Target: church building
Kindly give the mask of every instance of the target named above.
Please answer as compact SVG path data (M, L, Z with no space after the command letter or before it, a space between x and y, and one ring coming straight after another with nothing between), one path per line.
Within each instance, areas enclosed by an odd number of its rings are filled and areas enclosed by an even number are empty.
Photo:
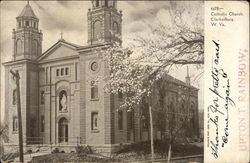
M118 109L122 98L118 95L112 95L105 93L103 88L105 81L96 81L97 76L101 78L108 75L109 71L105 63L94 51L99 48L113 42L122 42L121 38L122 28L122 12L117 10L117 1L97 0L92 0L92 8L87 12L88 36L88 41L86 46L78 45L68 42L62 38L42 54L42 48L43 34L39 27L39 19L28 2L16 19L16 28L12 31L13 45L13 53L12 60L3 64L5 67L5 121L8 125L9 140L5 146L18 146L18 140L17 91L16 88L15 80L9 70L18 71L20 75L21 109L22 117L23 138L25 147L36 144L49 145L63 149L67 151L73 150L76 145L89 145L95 149L108 152L112 152L122 144L144 141L149 139L148 120L148 114L143 112L141 108L144 104L133 111L129 112L124 109ZM188 78L186 83L167 75L162 82L168 84L163 89L167 91L164 95L164 109L169 109L182 111L188 115L192 130L194 135L198 136L198 89L190 85L190 78ZM156 125L154 133L156 139L160 139L163 134L169 133L165 127L166 131L159 131ZM182 93L186 98L179 99L180 93L179 88L187 88ZM154 92L157 94L157 88ZM184 108L189 105L188 109ZM176 120L179 120L176 115Z

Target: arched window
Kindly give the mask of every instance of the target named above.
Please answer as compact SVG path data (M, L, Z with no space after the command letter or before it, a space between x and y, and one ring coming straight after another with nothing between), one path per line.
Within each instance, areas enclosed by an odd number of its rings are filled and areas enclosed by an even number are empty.
M134 114L134 110L131 110L127 112L127 128L129 129L133 129L133 122Z
M191 122L191 126L193 130L194 129L196 125L196 119L195 121L196 112L195 105L192 101L190 108L190 112L192 113L190 113L191 117L191 121L190 119Z
M93 100L98 99L98 86L97 82L93 81L91 83L91 99Z
M92 112L91 115L91 130L98 130L98 112Z
M15 117L13 117L13 131L17 131L18 129L18 119L15 115Z
M45 104L45 92L43 91L41 91L40 97L41 95L40 101L41 99L41 104Z
M185 107L185 101L183 100L182 99L181 108L180 112L186 112Z
M195 114L192 114L190 121L192 131L193 130L194 130L196 125ZM193 112L195 111L193 110L192 110Z
M58 123L59 126L58 129L59 142L68 142L68 121L67 119L63 117L63 118L60 119Z
M94 23L93 30L93 39L96 40L100 39L101 37L101 33L102 35L101 30L101 21L97 20L99 21L95 21Z
M59 111L67 111L67 92L64 90L62 90L59 94Z
M96 0L96 7L99 7L99 0Z
M16 43L17 48L16 51L17 49L17 54L21 54L23 52L22 43L21 39L18 39Z
M115 34L118 34L119 32L118 24L119 23L115 22L113 24L113 30Z
M193 112L193 110L195 110L193 101L190 106L189 113L191 114L195 114L191 112Z
M108 7L108 0L105 0L105 7Z
M45 119L44 115L42 115L40 120L41 124L41 127L40 131L43 132L45 131Z
M17 101L17 94L16 89L14 89L12 95L13 96L12 99L12 104L15 105L16 105Z
M123 130L123 112L124 111L120 110L118 112L118 124L119 130Z
M57 69L56 72L56 76L59 76L60 74L60 69Z
M28 27L29 27L30 24L29 21L25 21L25 26Z
M176 114L175 105L174 107L174 103L172 100L169 106L169 116L171 121L175 122Z

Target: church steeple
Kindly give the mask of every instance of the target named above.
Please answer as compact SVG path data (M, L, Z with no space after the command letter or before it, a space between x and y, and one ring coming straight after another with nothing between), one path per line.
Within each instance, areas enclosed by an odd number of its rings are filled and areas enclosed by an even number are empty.
M186 80L186 84L188 85L192 84L191 83L190 79L191 81L189 74L189 67L187 65L187 73Z
M16 18L17 23L16 28L17 29L13 29L13 30L14 52L13 57L14 60L25 59L29 59L33 60L37 58L41 53L42 49L42 32L38 30L39 24L39 20L37 16L35 14L28 1L28 2L20 14Z
M89 9L88 14L88 42L90 45L98 43L117 42L121 43L122 20L122 11L118 12L117 7L117 0L92 0L92 9L93 10Z

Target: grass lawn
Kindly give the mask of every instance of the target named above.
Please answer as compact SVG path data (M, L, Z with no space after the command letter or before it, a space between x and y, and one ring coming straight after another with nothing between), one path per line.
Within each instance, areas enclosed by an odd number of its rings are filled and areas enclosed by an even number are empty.
M90 154L80 156L76 153L52 153L54 154L50 154L41 156L34 157L32 160L32 163L36 163L53 162L116 162L120 160L116 159L115 159L107 157L98 157L98 155Z
M124 145L120 151L112 155L112 157L101 157L101 156L97 154L71 153L54 153L52 154L35 157L33 158L32 163L56 162L123 162L130 161L149 160L151 159L150 146L150 142L140 142L142 143L138 143L129 145ZM176 157L194 155L203 154L203 147L199 147L194 145L188 144L185 145L181 144L174 144L172 147L172 151L171 155L172 157ZM167 142L157 141L154 142L155 146L155 159L164 159L167 157L169 145Z

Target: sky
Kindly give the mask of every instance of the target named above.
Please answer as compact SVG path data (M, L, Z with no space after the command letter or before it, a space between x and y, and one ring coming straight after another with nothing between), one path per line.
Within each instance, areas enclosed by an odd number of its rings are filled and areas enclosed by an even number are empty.
M63 32L63 37L66 41L80 45L87 45L87 10L92 7L91 1L57 1L30 1L30 4L39 20L39 29L41 29L43 33L42 51L44 52L61 38L61 32ZM149 30L148 24L156 24L157 20L163 23L168 23L170 18L169 11L178 9L180 10L185 9L187 14L185 14L187 21L192 19L192 15L196 15L198 13L203 20L203 3L199 1L124 1L118 1L117 8L122 11L123 15L122 20L122 32L123 44L129 43L129 40L139 35L145 35ZM16 26L16 18L21 12L24 7L27 3L26 1L0 1L0 44L1 62L10 61L13 52L12 31ZM204 70L198 70L193 66L189 66L191 79L192 84L200 89L199 94L199 109L202 109L203 105L203 76L197 81L193 81L194 78ZM185 82L186 70L186 66L172 71L171 75ZM1 67L1 86L2 86L4 78L4 70L2 65ZM1 87L1 92L3 96L4 89ZM3 109L3 103L1 103L2 107Z

